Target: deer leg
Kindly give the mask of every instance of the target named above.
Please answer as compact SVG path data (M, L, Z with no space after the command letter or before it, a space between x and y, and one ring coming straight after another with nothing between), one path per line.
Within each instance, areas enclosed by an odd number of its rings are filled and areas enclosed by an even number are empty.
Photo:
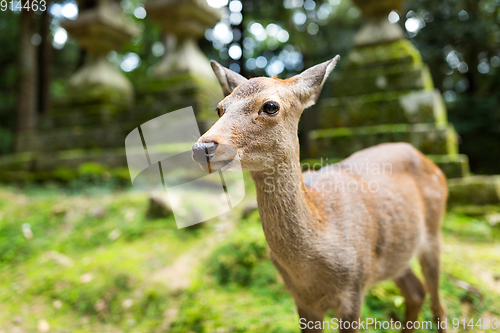
M323 332L323 329L314 328L319 321L321 326L324 318L324 314L298 307L298 311L300 319L299 324L300 322L301 333L307 333L312 332L319 333Z
M361 316L361 308L363 300L363 291L357 291L350 297L348 306L344 305L339 309L338 313L342 323L339 328L339 333L357 333L360 329L359 325Z
M428 242L431 244L419 255L419 259L423 274L425 278L427 287L431 297L431 309L433 313L435 322L438 323L438 332L443 333L447 332L446 328L441 328L438 321L444 321L446 318L446 309L442 304L440 299L439 290L440 266L440 240L436 237L434 241Z
M408 333L414 332L413 325L410 325L411 329L407 329L407 322L414 322L418 319L418 315L420 311L424 301L426 292L423 285L414 273L410 267L400 276L393 280L399 288L402 294L405 299L405 320L403 328L403 332Z

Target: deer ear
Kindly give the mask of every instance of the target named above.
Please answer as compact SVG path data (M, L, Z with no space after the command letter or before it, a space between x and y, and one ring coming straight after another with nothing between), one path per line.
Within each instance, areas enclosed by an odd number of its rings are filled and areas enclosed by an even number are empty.
M220 83L223 90L224 95L227 96L232 93L233 90L238 86L242 84L248 80L239 74L219 64L217 61L211 60L211 66Z
M309 107L315 104L319 96L325 82L330 73L335 67L341 57L337 54L333 59L314 66L295 76L290 79L294 86L293 88L295 92L299 97L305 108Z

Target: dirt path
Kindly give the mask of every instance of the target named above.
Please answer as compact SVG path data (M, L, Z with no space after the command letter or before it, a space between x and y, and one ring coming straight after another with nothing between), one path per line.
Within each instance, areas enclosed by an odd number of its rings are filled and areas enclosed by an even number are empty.
M152 280L157 282L164 283L173 293L179 293L190 286L193 273L197 266L202 262L215 246L219 243L234 229L236 222L241 217L241 212L237 211L221 215L215 225L215 231L198 243L188 251L181 255L173 262L169 265L162 268L152 275ZM178 300L174 299L164 314L164 319L161 325L155 329L155 332L167 332L172 324L178 316L182 303Z
M219 243L234 229L236 220L241 216L241 212L237 211L232 211L218 217L218 220L215 225L215 231L207 237L202 240L189 250L177 258L170 264L162 268L152 275L152 280L166 284L171 291L179 291L187 288L191 283L191 276L194 270L198 265L210 252L215 246Z

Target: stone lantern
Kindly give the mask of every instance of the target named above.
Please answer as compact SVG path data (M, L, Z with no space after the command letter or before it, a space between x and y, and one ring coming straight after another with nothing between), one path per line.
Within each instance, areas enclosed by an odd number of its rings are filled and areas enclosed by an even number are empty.
M205 0L150 0L145 3L145 7L148 17L158 23L163 33L165 53L157 66L152 69L153 77L147 88L148 93L154 93L156 97L155 102L161 105L168 111L174 110L174 105L181 105L185 107L193 106L200 130L204 132L218 119L215 111L216 103L223 97L220 85L210 65L208 58L200 49L197 41L203 37L206 29L214 26L221 18L221 10L210 7Z
M340 69L333 72L331 98L323 98L318 104L318 112L320 128L309 133L309 156L313 158L327 157L331 161L340 160L363 148L386 142L408 142L433 159L442 169L448 178L460 178L469 174L469 169L467 156L458 154L457 136L452 125L447 120L446 108L439 91L435 89L430 72L420 53L405 36L400 24L391 24L387 17L392 10L400 10L404 0L352 0L363 12L365 22L355 37L354 48L347 54L342 56Z
M145 7L149 17L150 17L159 24L165 36L165 54L159 65L155 68L154 73L156 77L163 77L183 73L187 73L194 77L202 78L206 80L213 81L215 77L209 63L207 58L198 47L197 42L204 34L206 29L212 27L221 19L221 15L220 11L209 6L205 0L153 0L145 3Z
M389 12L401 10L404 0L352 0L361 10L365 19L365 23L355 37L353 49L341 58L341 68L335 71L331 80L333 89L329 98L324 98L317 104L320 128L309 133L309 165L324 165L324 157L332 164L363 148L386 142L408 142L425 154L439 166L447 177L449 190L448 205L467 205L480 212L480 207L470 206L496 204L500 203L500 175L492 176L471 176L467 155L459 154L457 135L452 124L448 123L446 107L439 91L435 89L429 69L423 61L421 54L405 36L400 24L391 24L388 19Z
M354 42L356 46L378 44L392 41L404 38L404 33L400 26L396 24L391 24L388 20L388 14L393 10L400 11L404 0L379 0L375 1L371 0L353 0L356 6L360 8L366 21L358 33L356 34Z
M82 48L88 52L88 57L84 66L71 77L69 83L75 90L77 94L90 95L94 96L99 95L107 99L111 98L117 100L130 102L133 95L133 86L123 73L105 59L109 51L118 50L134 36L140 33L140 29L132 23L127 21L124 16L118 1L110 0L78 0L80 16L74 21L68 20L62 21L61 25L67 30L70 35L78 41Z

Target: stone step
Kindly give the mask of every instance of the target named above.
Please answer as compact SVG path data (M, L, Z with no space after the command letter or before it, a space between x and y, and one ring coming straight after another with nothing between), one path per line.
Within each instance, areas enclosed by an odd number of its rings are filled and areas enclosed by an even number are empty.
M131 131L150 119L129 123L114 123L107 126L85 127L78 126L49 129L31 134L26 134L20 137L19 142L19 153L34 152L46 153L50 152L76 150L94 150L114 148L123 148L125 144L125 138ZM203 133L213 125L213 122L198 122L199 133Z
M469 161L468 156L463 154L458 154L454 155L426 155L439 166L444 173L448 179L461 178L470 176L470 172Z
M343 70L367 69L369 68L399 64L418 64L422 63L422 58L419 52L408 39L401 39L390 43L371 45L369 46L357 47L350 51L345 61L342 65Z
M134 174L134 170L129 171L127 160L131 158L134 160L146 159L143 149L137 150L136 147L129 151L124 148L91 150L74 150L51 152L46 153L36 152L18 153L5 156L0 156L0 182L34 182L52 180L67 182L78 176L82 169L109 171L126 183L130 183L130 173ZM175 144L156 146L148 146L148 154L154 153L167 152L172 153L173 158L177 159L178 154L187 152L189 157L191 154L192 143L175 143ZM171 173L167 176L164 172L164 177L173 177L177 182L179 175L176 173ZM171 161L164 165L172 165Z
M196 105L196 103L178 104L171 104L169 108L168 103L155 103L149 106L137 106L132 109L114 110L112 106L93 104L74 106L71 112L66 114L62 113L52 114L46 117L40 118L40 130L45 131L59 128L78 127L83 128L96 126L100 127L125 122L136 122L139 124L174 110L179 109L188 105Z
M445 174L448 179L464 177L470 176L468 156L461 154L455 155L426 155L438 165ZM339 163L344 159L341 158L322 158L318 159L305 159L301 160L302 171L311 170L317 170L328 165Z
M122 167L127 166L127 162L125 148L119 148L115 149L83 150L74 150L40 153L42 152L29 152L13 154L0 157L0 170L5 171L35 172L42 171L50 171L62 168L77 169L82 163L96 163L110 167Z
M26 152L0 156L0 170L39 171L48 171L56 169L60 167L77 169L81 163L95 163L114 168L127 166L127 162L125 145L119 148L101 149L77 149L43 152ZM149 155L167 153L171 155L187 152L191 153L193 143L176 142L176 143L157 145L149 145L147 150ZM143 159L147 164L143 147L129 146L129 154L137 159Z
M349 71L344 71L333 78L332 83L333 89L332 94L334 97L363 95L381 92L422 90L430 90L434 89L433 82L428 67L421 63L420 64L398 65L363 70Z
M359 150L385 142L407 142L412 144L425 154L436 155L454 155L458 154L457 136L456 133L451 125L421 124L395 124L391 125L382 125L351 128L321 129L309 132L309 157L314 158L344 158Z
M477 175L463 178L451 179L448 181L449 191L449 196L448 203L450 206L459 205L487 205L491 204L498 205L500 204L500 175L490 176L481 176Z
M135 121L139 124L174 110L192 106L200 121L212 120L214 121L218 119L215 108L221 97L209 87L189 81L172 85L172 81L164 87L165 82L155 83L159 86L149 87L149 91L138 94L135 106L125 107L111 103L103 103L97 100L81 101L76 102L71 100L59 102L54 108L49 115L40 119L40 130L69 127L89 127L131 122ZM67 113L68 109L72 111Z
M322 128L352 127L407 123L411 124L428 123L446 124L447 120L446 111L444 103L440 93L436 90L432 91L420 90L421 91L377 93L366 95L322 99L318 106L319 110L319 123Z
M88 149L113 148L124 147L125 141L125 137L135 128L141 124L133 123L126 124L113 124L108 126L92 127L85 128L77 126L70 128L62 128L45 131L32 134L27 134L20 137L19 148L19 152L48 152L81 149L83 150Z

